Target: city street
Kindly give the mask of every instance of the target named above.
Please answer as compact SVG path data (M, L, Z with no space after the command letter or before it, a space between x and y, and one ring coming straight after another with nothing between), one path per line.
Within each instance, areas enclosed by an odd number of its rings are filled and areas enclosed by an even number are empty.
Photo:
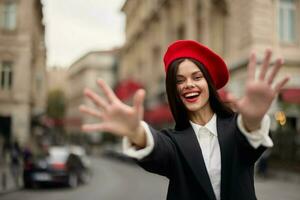
M109 200L116 200L120 199L125 200L162 200L166 198L167 180L159 176L150 174L131 164L111 159L103 158L92 159L93 165L93 177L91 181L88 185L82 185L75 189L61 188L43 188L27 190L22 190L10 193L0 196L0 200L19 200L23 199L38 200ZM257 193L258 199L267 200L299 200L300 196L300 184L290 183L278 180L272 180L258 180L256 183Z

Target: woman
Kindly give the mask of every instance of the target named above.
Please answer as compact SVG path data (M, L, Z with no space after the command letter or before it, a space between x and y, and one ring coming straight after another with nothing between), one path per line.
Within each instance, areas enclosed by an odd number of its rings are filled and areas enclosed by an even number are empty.
M86 124L81 127L85 131L106 131L124 137L124 153L136 159L141 166L148 171L165 176L169 179L168 199L190 200L195 199L234 199L239 200L256 199L254 190L253 167L255 162L267 147L271 147L273 143L268 134L270 121L266 113L275 97L288 80L287 76L272 88L272 83L282 64L282 59L277 59L267 77L271 56L271 51L267 50L258 78L255 79L256 56L252 54L249 61L245 95L238 101L233 95L229 95L230 101L238 115L220 101L217 90L223 87L228 81L228 71L225 63L219 56L198 42L189 40L179 40L171 44L165 53L164 60L166 75L166 86L169 103L176 124L175 129L171 129L159 131L155 130L142 120L143 116L143 102L145 94L144 90L137 91L134 97L133 106L131 107L122 103L102 80L98 80L98 84L105 94L106 100L87 88L84 92L100 109L96 110L83 105L79 108L83 112L101 119L101 123L93 124Z

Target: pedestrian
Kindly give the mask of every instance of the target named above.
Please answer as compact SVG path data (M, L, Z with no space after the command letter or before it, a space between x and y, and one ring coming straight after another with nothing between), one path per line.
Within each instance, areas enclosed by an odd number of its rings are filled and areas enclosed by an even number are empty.
M29 143L25 145L22 152L23 156L23 165L26 166L31 165L33 162L33 154Z
M10 168L13 179L16 187L19 187L19 181L21 174L21 162L22 154L21 149L18 142L16 141L14 141L11 146L10 151Z
M169 179L168 200L197 200L201 199L210 200L219 199L241 200L256 199L254 184L254 163L265 150L273 145L272 141L269 136L270 119L266 114L273 100L281 89L287 82L289 78L285 77L272 87L273 81L283 63L282 59L277 59L272 68L269 67L271 60L271 50L267 50L258 77L255 79L256 57L254 53L250 56L244 97L237 99L230 93L228 97L236 112L234 112L220 100L217 90L225 86L229 78L227 66L221 57L205 46L195 41L189 40L177 40L169 46L164 56L164 63L166 75L166 90L171 111L175 121L175 128L158 131L143 121L143 103L145 95L145 90L138 90L133 99L133 106L129 106L122 103L107 84L102 80L97 81L106 98L101 97L87 87L83 93L96 104L97 109L83 105L79 108L81 112L88 114L100 119L97 124L83 124L82 129L86 131L106 131L123 137L124 152L137 160L138 164L148 171L164 176Z
M4 137L4 141L2 149L2 153L3 159L5 163L8 163L8 160L10 152L10 144L9 139L5 138Z

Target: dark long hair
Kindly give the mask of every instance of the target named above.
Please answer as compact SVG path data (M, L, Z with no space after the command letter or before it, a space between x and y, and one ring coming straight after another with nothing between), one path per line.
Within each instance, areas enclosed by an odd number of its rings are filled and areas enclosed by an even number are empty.
M190 126L188 113L186 108L181 100L177 90L176 77L178 70L179 65L185 60L187 59L194 63L201 71L206 80L208 84L209 96L209 102L212 109L214 113L221 117L228 117L233 115L234 113L231 108L230 108L221 101L218 93L208 72L202 63L194 59L190 58L181 58L172 62L167 72L166 77L166 89L169 105L174 119L176 124L175 129L177 130L181 130L185 129Z

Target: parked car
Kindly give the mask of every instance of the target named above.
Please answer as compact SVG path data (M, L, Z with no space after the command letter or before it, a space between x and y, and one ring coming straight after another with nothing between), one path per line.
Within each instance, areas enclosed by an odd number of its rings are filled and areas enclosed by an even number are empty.
M34 155L32 159L27 161L27 163L24 163L24 168L23 179L25 188L29 188L37 186L42 183L63 184L73 188L77 187L81 183L87 183L91 177L90 164L89 160L83 148L76 146L64 147L66 146L55 146L49 148L47 152L39 155Z

